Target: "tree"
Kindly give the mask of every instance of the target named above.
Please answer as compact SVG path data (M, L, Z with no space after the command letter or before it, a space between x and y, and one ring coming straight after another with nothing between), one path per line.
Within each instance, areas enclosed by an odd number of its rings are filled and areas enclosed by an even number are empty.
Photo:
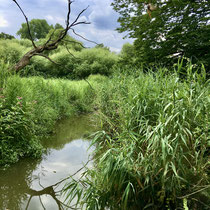
M136 59L135 48L134 50L134 45L133 45L129 43L125 43L122 48L120 54L120 64L124 66L127 65L131 65L135 64Z
M60 44L60 45L64 46L69 49L72 49L76 51L80 51L84 48L83 43L78 41L69 35L67 34ZM51 37L52 40L54 40L58 38L60 34L64 29L60 24L56 24L53 30L52 28L47 35L46 38L47 39L49 39Z
M31 33L31 37L32 36L34 40L38 40L42 38L45 38L46 36L53 27L48 24L46 20L42 19L31 19L33 20L29 21L29 25ZM22 39L31 39L29 34L28 32L28 28L27 23L22 23L21 27L17 33L21 38Z
M129 37L135 38L134 44L137 52L138 61L148 63L146 64L158 63L169 64L177 60L179 57L184 56L192 59L193 62L200 61L210 67L210 15L210 1L206 0L198 0L194 1L184 0L165 1L159 0L153 0L153 5L157 8L153 11L150 11L150 15L147 13L149 5L144 3L150 3L150 1L136 0L114 0L113 7L120 15L118 20L121 25L117 30L120 32L128 32Z
M33 47L33 49L32 49L25 54L19 61L19 62L15 64L16 65L12 67L16 72L22 69L29 64L32 57L37 56L41 56L47 59L53 63L58 65L62 65L56 63L45 54L45 52L57 49L58 45L63 41L67 35L69 30L72 30L73 33L78 36L86 40L84 37L75 32L74 27L81 24L90 24L89 22L83 21L79 21L80 16L86 11L88 7L82 10L77 16L70 24L71 5L73 2L70 0L66 1L68 2L68 9L66 22L66 26L63 30L61 29L59 34L53 40L53 37L54 33L52 32L48 39L42 44L38 46L36 44L33 37L32 36L31 28L27 17L22 9L16 0L12 0L17 6L18 7L25 18L29 37L30 41L31 40Z
M15 39L15 37L11 35L7 34L3 32L1 33L0 34L0 39Z
M64 29L62 25L58 23L56 23L54 27L54 29Z

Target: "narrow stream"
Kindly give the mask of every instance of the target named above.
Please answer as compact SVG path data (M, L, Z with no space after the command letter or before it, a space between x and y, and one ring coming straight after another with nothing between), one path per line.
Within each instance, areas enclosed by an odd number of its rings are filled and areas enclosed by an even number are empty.
M6 170L0 170L0 210L22 210L26 209L31 210L39 210L43 209L50 210L55 210L59 209L55 199L50 195L46 193L40 193L41 190L45 190L47 187L55 184L78 171L89 159L93 148L88 149L91 143L84 137L97 130L96 127L92 121L90 116L81 116L68 120L64 120L58 123L55 129L54 135L42 141L46 150L41 159L37 160L31 159L24 159ZM57 186L56 191L60 190L64 184L64 182ZM81 171L75 175L75 178L81 175L82 171ZM58 198L63 201L64 198ZM89 163L90 168L91 163ZM54 189L54 187L49 189Z

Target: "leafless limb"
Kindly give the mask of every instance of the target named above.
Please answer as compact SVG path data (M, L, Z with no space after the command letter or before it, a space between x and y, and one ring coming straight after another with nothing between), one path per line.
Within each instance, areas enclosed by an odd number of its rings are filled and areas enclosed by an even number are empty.
M29 24L28 19L24 12L20 6L17 2L16 0L13 0L14 2L18 7L22 13L25 18L27 25L29 35L32 43L34 47L35 49L36 47L36 46L34 42L30 31L30 27Z
M50 195L55 201L57 205L59 210L63 210L65 206L67 209L78 210L78 208L74 208L75 205L70 206L64 203L57 198L57 196L63 191L61 190L56 192L55 190L60 184L69 179L74 179L73 177L85 168L86 168L89 162L93 160L94 159L89 159L84 165L84 166L79 169L72 175L64 179L63 179L55 184L44 188L41 190L34 190L30 188L28 188L27 192L30 196L26 206L26 210L28 210L30 203L33 197L38 196L41 204L44 210L45 210L45 207L41 199L41 196L44 195ZM40 182L40 176L39 178L39 184Z
M97 45L100 45L94 41L92 41L88 39L87 39L81 35L75 32L76 31L72 28L70 28L76 36L80 37L81 38L86 41L93 43Z
M51 186L53 186L53 187L58 185L67 180L70 178L71 178L77 174L82 170L85 168L86 168L86 167L90 161L94 160L93 159L89 159L85 164L85 165L78 170L72 175L64 179L63 179L55 184Z
M43 203L41 199L41 196L39 196L39 199L42 206L44 210L46 210L46 208L45 208Z
M67 27L68 29L68 31L71 27L75 26L75 24L79 23L77 22L81 15L87 10L89 6L86 7L86 8L81 11L71 25ZM85 22L84 23L89 24L91 23L87 22L83 21Z
M80 59L78 58L76 58L70 51L67 45L68 44L64 44L68 53L73 57L76 59Z
M30 197L27 203L26 208L25 210L27 210L29 206L31 200L33 196L31 194Z
M74 43L79 45L83 48L87 48L81 43L76 41L70 40L62 40L62 42Z
M52 39L53 36L56 30L57 29L54 29L49 38L44 45L46 46Z
M54 64L57 65L61 66L61 64L59 64L51 59L49 56L39 53L35 54L35 56L39 56L43 57L47 59Z
M79 19L84 12L89 8L87 7L80 12L72 23L70 23L71 8L71 4L74 2L70 0L68 0L68 10L66 20L66 27L59 33L58 37L54 40L52 40L55 30L52 33L48 39L43 45L37 46L35 44L31 34L30 27L28 19L23 10L16 0L13 0L14 2L18 7L24 16L27 24L28 30L29 36L30 34L30 39L34 48L25 54L13 68L16 72L17 72L22 69L30 63L30 59L34 56L40 56L44 57L54 64L59 65L54 61L47 56L43 54L46 51L57 49L58 45L63 41L67 34L70 29L73 29L74 34L76 34L76 33L72 27L82 24L90 24L89 22L83 21L79 21ZM93 43L98 44L97 43L84 38L80 35L78 36L82 37L85 40ZM78 42L81 46L83 46L82 44ZM72 42L74 41L69 41Z

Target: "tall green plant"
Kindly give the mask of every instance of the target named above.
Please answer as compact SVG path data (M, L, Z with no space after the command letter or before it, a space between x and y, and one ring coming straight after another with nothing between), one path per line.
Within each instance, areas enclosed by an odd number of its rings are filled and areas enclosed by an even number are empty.
M176 72L172 75L165 69L160 69L155 73L149 73L145 74L141 71L132 75L131 71L124 74L117 74L109 81L104 85L100 93L100 108L101 114L106 131L98 132L93 141L97 148L96 153L96 168L92 169L88 169L83 178L78 181L74 181L65 188L66 196L70 199L76 196L81 200L80 205L86 206L86 209L174 209L183 207L183 202L187 200L187 206L191 208L197 208L208 209L208 202L210 198L208 194L209 187L208 166L208 160L209 118L208 114L209 106L209 81L205 79L205 74L192 73L190 64L189 63L186 80L180 79Z

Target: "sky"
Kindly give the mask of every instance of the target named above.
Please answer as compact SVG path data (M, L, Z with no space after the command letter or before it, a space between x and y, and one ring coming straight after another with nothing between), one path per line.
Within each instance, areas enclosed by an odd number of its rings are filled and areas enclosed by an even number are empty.
M120 25L117 21L119 15L112 9L111 4L113 0L75 0L72 4L72 10L70 18L70 21L74 20L79 12L83 9L89 6L87 10L83 14L79 20L84 20L92 23L89 25L79 25L75 27L75 31L90 40L92 40L98 43L102 43L106 46L110 48L111 51L119 52L121 49L123 44L128 42L132 43L132 39L127 38L123 39L126 33L120 34L115 29ZM24 11L29 20L34 19L46 19L48 23L54 25L58 23L65 26L65 21L67 13L67 0L16 0L20 5ZM11 34L16 36L16 32L20 29L21 23L25 22L24 17L16 5L12 0L0 0L0 32ZM93 47L93 44L84 41L77 37L78 40L83 41L84 44L89 47ZM70 35L74 36L70 32L69 36Z

